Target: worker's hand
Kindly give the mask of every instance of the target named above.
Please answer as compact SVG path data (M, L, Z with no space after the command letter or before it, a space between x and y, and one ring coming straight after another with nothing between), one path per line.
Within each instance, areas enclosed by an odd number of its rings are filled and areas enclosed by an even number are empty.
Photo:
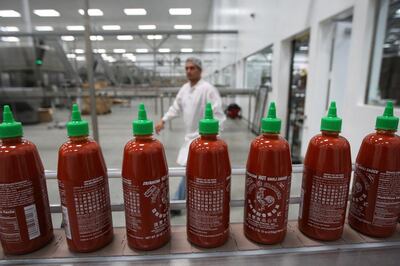
M158 135L163 128L164 130L164 126L165 122L162 120L161 120L156 124L155 129L155 130Z

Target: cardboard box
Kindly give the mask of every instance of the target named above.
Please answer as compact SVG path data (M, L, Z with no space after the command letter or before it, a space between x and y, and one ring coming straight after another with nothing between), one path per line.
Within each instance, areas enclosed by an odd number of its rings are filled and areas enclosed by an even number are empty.
M38 111L39 119L40 123L48 123L53 121L53 110L50 108L39 108Z

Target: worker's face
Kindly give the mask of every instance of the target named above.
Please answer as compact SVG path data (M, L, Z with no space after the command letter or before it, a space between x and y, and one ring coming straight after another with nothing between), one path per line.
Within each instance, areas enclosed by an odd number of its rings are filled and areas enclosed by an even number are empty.
M185 69L187 78L189 81L198 81L201 77L201 69L191 62L187 62L185 65Z

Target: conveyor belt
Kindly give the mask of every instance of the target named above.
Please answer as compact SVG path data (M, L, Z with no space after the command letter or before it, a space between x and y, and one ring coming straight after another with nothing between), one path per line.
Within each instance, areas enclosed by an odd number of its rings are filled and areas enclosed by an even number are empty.
M290 221L288 225L288 232L283 243L275 245L262 245L251 242L243 235L243 223L231 224L231 234L227 243L220 247L212 249L203 249L190 244L186 238L186 226L172 226L172 239L168 244L157 250L144 252L131 249L127 246L125 228L114 228L115 237L112 243L106 247L98 251L90 253L72 253L68 249L63 230L55 229L55 238L50 244L40 250L27 255L13 256L5 256L0 250L0 265L7 265L16 264L21 265L36 264L40 265L49 264L74 264L89 263L94 265L105 264L110 264L114 262L133 262L154 261L163 262L182 259L188 260L205 259L231 260L235 257L243 260L243 256L250 259L258 256L262 258L268 255L277 255L296 254L309 255L334 252L378 250L384 249L396 254L400 249L400 225L394 236L384 239L378 239L365 236L354 231L346 224L343 236L338 241L328 242L317 241L309 238L299 232L296 221Z

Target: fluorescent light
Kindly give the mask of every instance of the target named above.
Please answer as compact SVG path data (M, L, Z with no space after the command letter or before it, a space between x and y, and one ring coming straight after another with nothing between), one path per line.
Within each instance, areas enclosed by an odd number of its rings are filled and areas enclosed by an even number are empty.
M20 13L14 10L0 10L0 17L21 17Z
M299 49L301 51L308 51L309 50L308 46L300 46Z
M88 12L89 16L102 16L104 15L102 10L98 9L88 9ZM84 15L84 11L83 9L79 9L78 12L82 15Z
M19 42L19 38L12 36L8 37L2 37L1 40L5 42Z
M85 29L85 27L83 26L78 25L74 25L72 26L66 26L67 30L70 31L84 31Z
M124 49L113 49L113 52L116 53L124 53L127 51Z
M135 55L132 53L125 53L121 56L126 57L131 57Z
M67 56L66 54L67 58L76 58L76 55L74 54L67 54Z
M182 48L180 51L183 53L189 53L193 52L193 49L191 48Z
M140 25L138 26L139 30L152 30L156 29L156 25Z
M120 30L121 28L121 26L119 25L103 25L102 28L104 30Z
M104 49L93 49L94 54L95 53L99 53L102 54L106 53L106 50Z
M142 8L127 8L123 10L126 15L146 15L147 13L146 9Z
M35 29L37 31L53 31L53 27L51 26L36 26Z
M84 50L82 49L75 49L75 53L79 54L83 54L84 52Z
M174 25L174 29L181 30L187 30L192 29L192 25L188 24L187 25L183 24L178 24L180 25Z
M159 40L163 38L163 36L161 35L147 35L147 39L152 40Z
M19 30L19 28L14 26L2 26L4 27L0 27L0 31L9 32L18 32Z
M169 53L170 51L170 49L168 48L162 48L158 49L158 52L163 53Z
M117 39L120 40L133 40L133 36L131 35L117 35Z
M383 48L391 48L391 44L385 43L383 46Z
M183 40L192 40L192 35L177 35L177 38Z
M75 39L75 37L73 36L61 36L61 39L64 41L74 41Z
M76 59L78 61L85 61L85 57L83 56L77 56Z
M38 16L43 17L59 17L60 15L60 14L57 10L53 9L37 9L32 12Z
M139 53L147 53L148 51L148 49L144 48L143 48L136 49L136 52Z
M172 15L191 15L192 11L191 8L170 8L169 10L169 14Z
M116 62L116 59L112 58L114 57L110 57L105 60L111 63Z
M104 39L104 37L99 35L95 36L97 35L91 35L90 38L91 41L103 41Z

